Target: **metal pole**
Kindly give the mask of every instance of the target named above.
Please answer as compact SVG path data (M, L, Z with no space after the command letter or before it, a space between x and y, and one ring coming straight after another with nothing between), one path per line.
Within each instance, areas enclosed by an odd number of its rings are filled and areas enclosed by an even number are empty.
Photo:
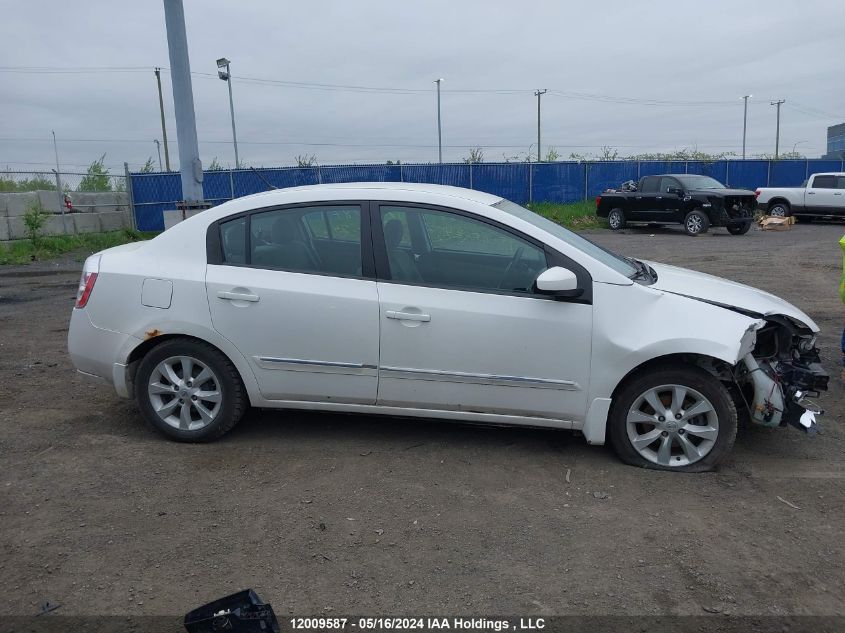
M743 130L742 153L742 159L745 160L746 158L746 143L747 121L747 110L748 100L751 95L743 95L744 105Z
M182 0L164 0L164 4L171 72L172 87L176 120L182 190L182 196L185 201L203 201L202 183L203 179L202 164L199 157L189 58Z
M240 169L240 164L238 150L235 121L233 104L232 87L232 80L229 63L226 64L227 81L230 106L230 112L232 129L236 169Z
M135 215L134 195L133 191L131 178L129 170L128 162L124 162L124 170L126 182L126 189L129 203L130 221L133 230L138 230L137 225L137 219Z
M537 98L537 140L538 162L542 162L541 153L541 95L546 93L548 89L538 90L534 93Z
M442 78L438 78L435 82L437 86L437 117L438 139L438 154L439 158L438 160L439 164L442 164L442 141L441 118L441 98L440 93Z
M157 81L160 110L161 123L163 138L165 157L165 163L168 173L170 170L170 166L169 153L167 141L166 125L165 120L163 100L160 77L160 68L155 68L156 81Z
M161 152L161 148L160 143L158 139L154 139L154 141L157 147L159 165L160 167L160 171L163 171L162 166Z
M785 99L781 99L776 101L770 102L770 105L775 105L777 108L776 139L775 156L775 160L777 160L779 155L779 138L780 116L780 107L785 101Z
M63 229L66 235L68 233L65 214L65 209L62 186L60 176L60 168L55 131L51 130L53 138L54 150L56 164L56 168L55 172L56 176L57 191L59 207L62 215L63 225Z

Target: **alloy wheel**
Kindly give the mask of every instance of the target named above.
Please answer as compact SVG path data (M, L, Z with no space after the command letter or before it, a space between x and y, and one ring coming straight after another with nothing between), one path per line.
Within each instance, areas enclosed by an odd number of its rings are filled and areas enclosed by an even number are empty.
M770 210L769 215L773 217L787 217L787 212L784 206L780 205L776 205Z
M703 227L703 222L701 217L695 214L691 214L687 219L686 224L687 231L693 234L700 233Z
M150 375L147 391L152 408L161 420L174 428L184 431L195 431L203 428L212 423L220 411L222 400L220 382L212 370L202 362L189 356L173 356L161 361L155 368Z
M704 458L713 449L719 434L718 416L712 403L701 393L684 385L668 384L650 388L635 399L627 414L626 423L627 435L632 447L645 459L653 463L669 467L687 466Z

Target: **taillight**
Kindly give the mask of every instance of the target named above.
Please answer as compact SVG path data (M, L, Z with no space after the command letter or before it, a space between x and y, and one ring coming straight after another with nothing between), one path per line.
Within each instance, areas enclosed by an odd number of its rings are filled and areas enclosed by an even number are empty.
M75 308L84 308L88 301L93 290L99 271L100 255L93 255L87 259L84 265L80 282L78 289Z
M755 190L755 199L758 198L761 192L761 191L759 188Z
M599 194L597 197L596 195L595 202L596 208L598 208L600 204L601 198L601 197Z

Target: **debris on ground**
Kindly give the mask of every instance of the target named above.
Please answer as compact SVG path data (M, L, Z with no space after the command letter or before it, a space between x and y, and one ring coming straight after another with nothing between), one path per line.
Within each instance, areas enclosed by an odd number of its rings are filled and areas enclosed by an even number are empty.
M779 496L775 497L781 502L796 510L800 510L802 509L798 506L783 498Z

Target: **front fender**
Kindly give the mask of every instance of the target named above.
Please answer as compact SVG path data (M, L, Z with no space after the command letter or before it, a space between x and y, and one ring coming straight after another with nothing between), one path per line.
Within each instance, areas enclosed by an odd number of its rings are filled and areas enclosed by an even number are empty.
M647 362L669 355L690 354L714 358L733 366L755 346L757 329L764 325L764 321L693 299L668 293L638 284L623 286L595 283L594 288L594 318L591 374L588 401L594 405L605 401L608 410L612 394L621 381L633 371ZM589 443L604 443L607 415L588 415L583 431Z

